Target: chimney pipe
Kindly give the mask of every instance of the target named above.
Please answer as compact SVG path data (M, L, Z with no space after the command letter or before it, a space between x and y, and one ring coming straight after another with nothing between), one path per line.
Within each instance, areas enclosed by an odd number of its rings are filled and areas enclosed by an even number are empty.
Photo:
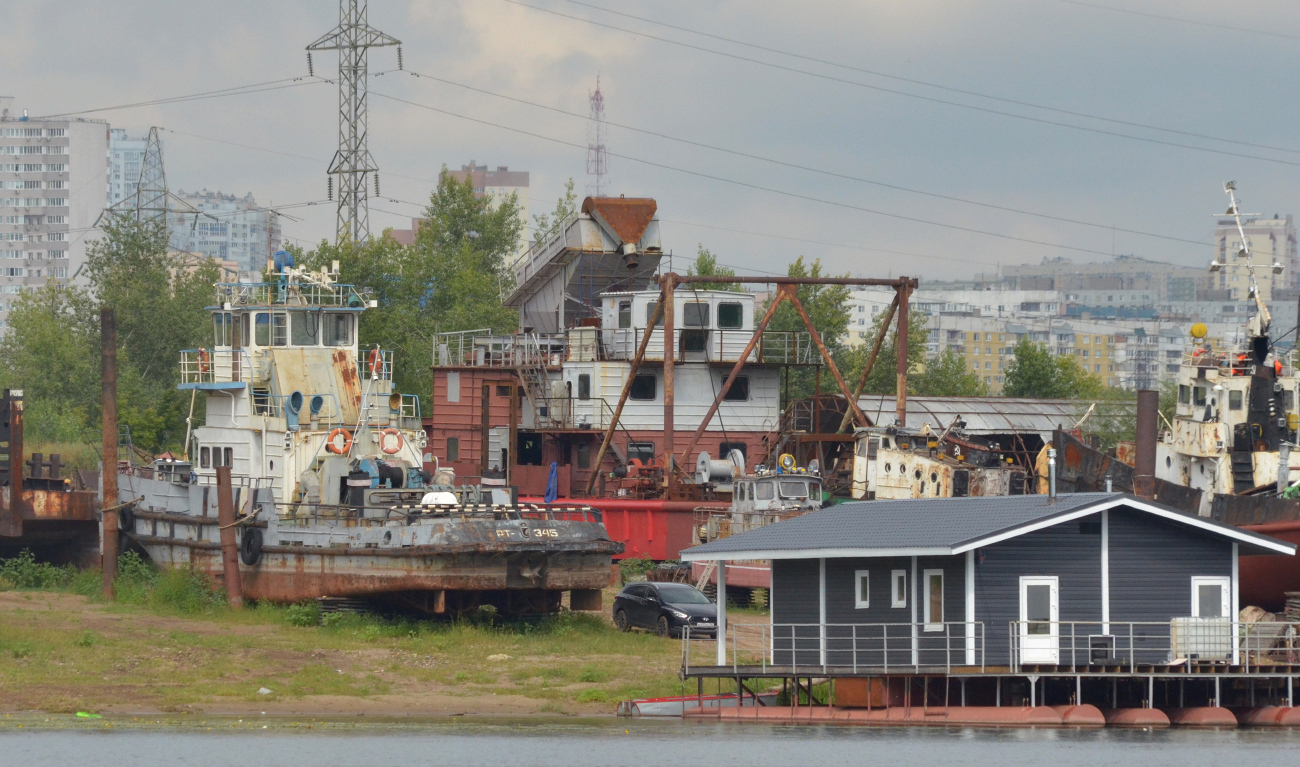
M1155 494L1155 479L1158 421L1159 394L1156 390L1144 389L1137 392L1136 445L1134 484L1134 494L1142 498L1153 499Z
M1048 484L1049 498L1055 499L1057 495L1056 480L1056 457L1057 451L1053 448L1048 448L1048 464L1049 480Z

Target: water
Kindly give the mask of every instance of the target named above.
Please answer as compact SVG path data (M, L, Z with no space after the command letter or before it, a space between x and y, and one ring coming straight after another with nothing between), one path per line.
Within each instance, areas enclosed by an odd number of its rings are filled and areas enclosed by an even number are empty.
M1300 732L1260 730L1206 731L1170 730L1161 731L896 728L699 723L677 721L541 719L528 720L313 722L264 718L180 723L123 719L87 722L64 718L31 717L20 730L15 719L0 719L0 765L20 767L103 765L214 767L417 767L424 765L467 767L715 767L770 765L774 767L831 767L866 764L899 767L1044 765L1048 767L1099 767L1107 765L1154 767L1295 765L1300 762Z

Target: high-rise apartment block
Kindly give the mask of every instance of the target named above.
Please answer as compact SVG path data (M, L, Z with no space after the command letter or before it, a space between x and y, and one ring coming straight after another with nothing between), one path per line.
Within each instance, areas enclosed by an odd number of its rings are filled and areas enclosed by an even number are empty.
M278 213L258 205L250 192L243 197L204 190L190 193L179 191L176 196L199 211L200 215L171 213L168 217L171 247L177 250L203 255L219 262L226 261L236 263L241 272L254 273L263 271L269 258L281 247L281 227Z
M1297 257L1296 228L1291 214L1283 218L1276 214L1271 218L1244 218L1242 227L1250 244L1250 263L1253 267L1261 298L1268 303L1276 290L1296 288L1300 261ZM1214 232L1217 258L1225 267L1209 276L1215 287L1223 293L1222 298L1245 300L1249 298L1249 269L1247 259L1238 256L1243 246L1235 220L1229 216L1218 219ZM1272 264L1279 264L1282 268L1281 273L1274 273Z
M108 202L109 124L93 120L35 120L16 112L12 98L0 96L0 304L0 335L4 332L12 304L21 293L40 287L52 280L73 278L84 263L88 234Z
M109 154L110 158L109 203L114 204L133 194L137 188L144 159L147 141L146 137L130 137L125 129L110 129Z

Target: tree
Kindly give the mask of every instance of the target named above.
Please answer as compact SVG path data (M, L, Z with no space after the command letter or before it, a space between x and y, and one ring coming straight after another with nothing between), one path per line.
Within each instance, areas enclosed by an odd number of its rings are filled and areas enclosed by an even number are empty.
M733 269L719 265L715 255L701 244L699 244L694 264L688 268L687 276L716 276L722 278L736 277L736 273ZM744 288L739 283L722 281L724 282L695 283L690 286L699 290L713 290L737 292L744 292Z
M572 177L565 183L564 192L557 201L555 209L549 216L545 213L533 215L536 226L533 239L534 243L541 242L553 235L561 225L578 211L577 198L574 189L576 185Z
M843 354L842 346L846 337L850 312L848 307L849 287L841 285L799 285L795 294L804 307L812 324L817 330L828 350L834 355ZM807 332L807 328L795 307L784 301L776 311L767 329L771 333L789 333L790 336L770 335L765 344L770 351L787 340L791 356L796 351L807 351L808 362L821 363L820 354L813 348L795 347L799 334ZM814 395L816 389L816 370L808 367L788 368L787 386L791 400ZM820 259L816 259L809 266L802 255L788 267L787 276L799 278L818 278L831 276L823 273ZM834 389L835 383L823 381L823 390ZM774 296L761 308L765 314Z
M862 391L869 394L895 394L897 389L898 348L897 343L897 313L886 330L887 335ZM928 318L923 312L913 308L908 311L908 347L909 393L917 393L914 378L926 369L926 345ZM850 386L855 384L882 329L887 312L880 312L873 320L872 329L862 343L847 351L843 356L844 362L837 361Z
M926 396L961 397L987 396L988 388L980 376L968 370L964 358L949 349L945 349L942 353L926 362L924 371L918 374L909 376L908 389L910 394Z
M1026 397L1056 399L1079 399L1099 397L1107 390L1100 380L1084 369L1073 357L1054 354L1047 345L1034 342L1027 336L1021 336L1013 350L1013 357L1006 369L1003 395L1009 397Z

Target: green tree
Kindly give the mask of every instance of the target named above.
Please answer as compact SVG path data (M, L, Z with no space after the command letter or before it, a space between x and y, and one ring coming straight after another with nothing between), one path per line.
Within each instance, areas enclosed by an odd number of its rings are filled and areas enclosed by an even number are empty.
M1007 367L1003 392L1003 396L1060 399L1088 399L1100 397L1107 390L1101 381L1083 368L1073 357L1054 354L1047 345L1034 342L1027 336L1021 336L1013 350L1013 357Z
M924 396L961 397L980 396L987 396L988 388L981 377L967 369L965 359L948 348L941 353L926 362L924 370L918 374L910 375L908 385L909 393Z
M863 394L896 394L897 388L898 349L896 321L891 321L890 327L885 329L886 338L863 388ZM918 393L916 379L926 368L926 341L928 329L928 317L922 312L913 308L908 313L908 366L909 374L908 391L913 394ZM872 329L859 345L852 347L843 354L843 362L837 361L849 385L853 386L859 378L877 338L881 332L887 312L880 312L873 320Z
M533 217L536 225L533 237L534 243L541 242L553 235L566 220L578 212L578 206L574 180L571 176L565 184L564 192L557 200L556 206L551 214L537 214Z
M817 330L828 350L837 357L843 354L850 312L848 307L849 287L841 285L799 285L795 294L804 307L812 324ZM786 336L770 334L766 343L770 358L776 345L787 343L792 356L795 351L806 352L808 362L821 363L820 354L810 346L796 346L799 334L807 334L807 328L795 307L788 302L783 302L776 310L767 329L779 333L790 333ZM791 366L788 370L787 387L791 400L812 396L816 390L816 368ZM801 278L818 278L833 276L824 273L820 258L809 264L802 255L788 267L787 276ZM822 387L824 391L832 391L837 387L827 375ZM765 314L774 296L761 308Z
M687 271L688 276L715 276L721 278L731 278L736 276L734 269L719 265L715 255L701 244L699 244L694 264ZM713 290L737 292L744 292L744 288L739 283L723 281L718 282L695 283L690 286L699 290Z

